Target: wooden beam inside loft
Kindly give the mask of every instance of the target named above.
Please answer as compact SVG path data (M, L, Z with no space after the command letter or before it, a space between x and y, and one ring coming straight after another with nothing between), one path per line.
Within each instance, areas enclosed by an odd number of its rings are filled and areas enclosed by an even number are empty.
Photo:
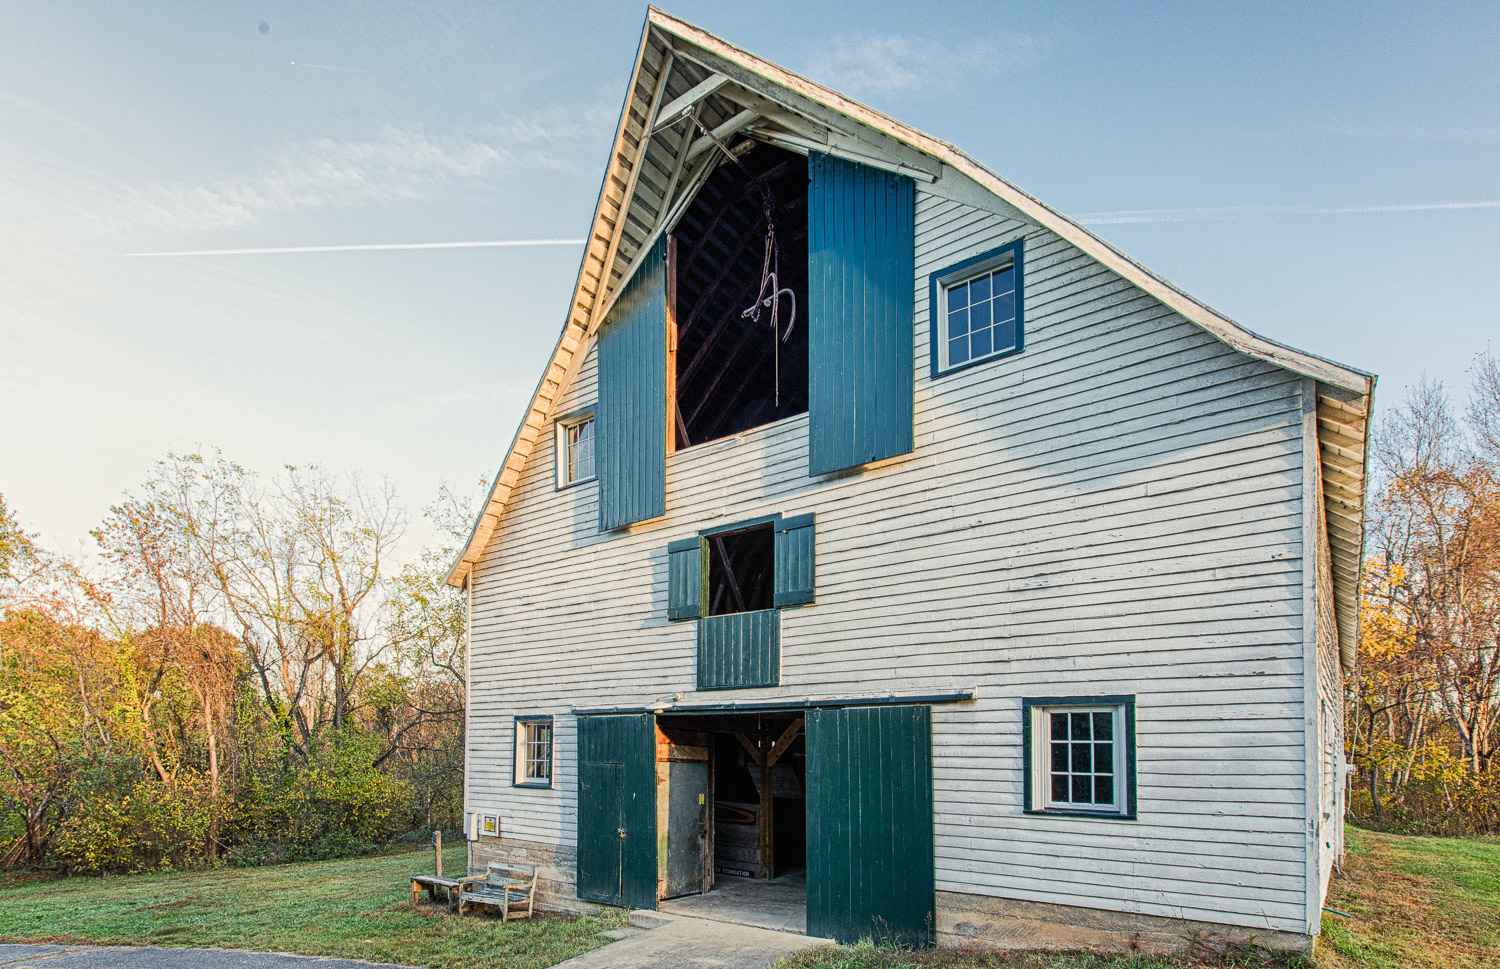
M773 766L789 748L791 744L804 725L804 718L798 716L773 743L768 759L769 765Z
M740 742L754 763L758 766L762 765L763 759L762 752L745 734L736 732L734 735Z
M712 537L710 542L717 554L723 567L723 573L734 600L738 612L747 611L744 597L734 573L733 564L730 559L722 537Z
M717 144L724 145L727 139L756 120L759 116L755 110L745 109L714 128L707 134L693 142L688 151L689 161Z

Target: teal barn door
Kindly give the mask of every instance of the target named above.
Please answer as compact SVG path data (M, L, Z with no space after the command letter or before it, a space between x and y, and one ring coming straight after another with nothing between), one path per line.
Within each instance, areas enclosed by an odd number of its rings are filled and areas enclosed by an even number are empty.
M806 723L807 771L807 933L848 943L866 937L909 945L931 945L935 936L935 890L931 764L931 708L912 705L809 710Z
M578 718L579 781L578 802L578 897L592 901L654 910L657 898L655 719L650 713L629 715L587 716Z

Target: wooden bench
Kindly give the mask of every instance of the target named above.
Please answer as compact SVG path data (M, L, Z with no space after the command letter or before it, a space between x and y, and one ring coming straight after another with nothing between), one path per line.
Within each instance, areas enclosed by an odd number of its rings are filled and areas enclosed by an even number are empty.
M414 906L419 902L422 891L426 891L430 901L437 903L439 889L443 889L445 901L450 911L457 911L460 891L466 885L473 884L484 881L485 875L479 874L454 879L435 875L424 875L412 876L411 881L412 901Z
M536 879L536 868L490 862L481 882L476 876L472 885L461 886L458 899L458 914L463 915L468 907L499 908L503 922L513 918L529 918L533 913Z

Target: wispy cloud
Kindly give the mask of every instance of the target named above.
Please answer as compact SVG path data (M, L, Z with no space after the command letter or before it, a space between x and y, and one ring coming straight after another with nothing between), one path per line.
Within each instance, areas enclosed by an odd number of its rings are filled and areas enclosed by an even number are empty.
M244 176L202 185L188 184L145 186L122 198L113 213L117 220L139 229L176 233L239 228L283 212L425 198L464 184L524 168L569 169L586 132L576 114L564 113L547 116L526 116L504 124L489 124L439 135L418 127L387 127L371 138L353 140L315 139L267 154L262 164Z
M126 253L132 257L169 257L282 254L417 250L567 246L583 245L586 239L558 239L479 240L471 241L328 245L182 250Z
M1073 216L1075 221L1091 225L1254 220L1333 215L1406 213L1500 209L1500 200L1421 203L1396 203L1348 206L1232 206L1121 210L1085 213Z
M885 93L917 88L950 89L962 81L1024 69L1038 61L1045 52L1045 41L1031 35L1000 31L983 38L956 43L898 34L865 34L838 38L809 58L809 74L834 88L855 93Z

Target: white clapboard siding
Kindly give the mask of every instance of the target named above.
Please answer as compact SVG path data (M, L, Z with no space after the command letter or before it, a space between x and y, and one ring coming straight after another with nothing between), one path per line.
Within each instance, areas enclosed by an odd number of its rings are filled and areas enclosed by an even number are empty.
M772 513L817 513L817 603L782 611L782 687L716 692L718 699L976 687L976 701L933 708L938 889L1301 932L1307 903L1303 576L1303 380L1230 349L1044 230L918 191L917 216L915 453L856 474L809 479L805 414L668 457L666 518L601 536L595 485L555 488L555 435L543 434L474 573L469 808L501 814L506 835L570 847L575 843L576 707L635 705L694 691L695 626L665 620L666 543L710 526ZM1022 814L1021 698L1115 693L1136 695L1139 821L1076 819ZM1025 236L1025 352L933 380L928 370L928 273ZM524 712L557 715L553 788L512 788L513 717ZM594 403L597 364L591 350L555 410L565 413Z

